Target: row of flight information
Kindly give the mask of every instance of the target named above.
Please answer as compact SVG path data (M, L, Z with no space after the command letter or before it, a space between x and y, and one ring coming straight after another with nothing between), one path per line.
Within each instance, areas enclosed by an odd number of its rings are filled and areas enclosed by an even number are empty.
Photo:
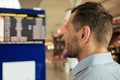
M45 17L33 16L34 15L20 14L15 14L1 13L0 16L0 43L36 43L40 42L40 41L45 39Z

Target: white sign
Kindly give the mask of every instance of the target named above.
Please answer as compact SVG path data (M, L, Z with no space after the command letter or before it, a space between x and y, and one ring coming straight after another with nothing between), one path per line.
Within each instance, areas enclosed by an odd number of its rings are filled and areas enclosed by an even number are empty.
M3 79L1 80L35 80L35 61L23 61L21 62L3 62L2 67L3 71L2 69L3 73L2 71Z

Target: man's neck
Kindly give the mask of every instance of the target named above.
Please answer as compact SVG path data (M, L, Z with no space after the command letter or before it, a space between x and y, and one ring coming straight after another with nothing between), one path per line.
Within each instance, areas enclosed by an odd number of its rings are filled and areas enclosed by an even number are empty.
M96 54L102 54L109 51L106 50L108 49L102 48L98 48L100 49L83 49L85 50L81 52L78 58L78 62L79 61L89 56Z

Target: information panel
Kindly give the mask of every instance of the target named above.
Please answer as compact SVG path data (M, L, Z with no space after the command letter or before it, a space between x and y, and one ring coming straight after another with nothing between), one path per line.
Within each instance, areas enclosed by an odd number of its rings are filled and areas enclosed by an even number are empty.
M46 65L45 64L45 43L44 45L45 37L45 11L43 10L22 9L14 9L0 8L0 80L46 80L46 73L45 69Z
M2 44L2 42L6 43L4 42L11 43L27 43L31 42L31 43L43 41L45 38L45 14L43 14L45 12L41 11L37 10L19 9L3 9L0 13L0 30L1 28L0 35L0 40ZM9 10L14 10L10 12ZM42 14L40 13L42 12ZM24 11L26 12L23 12ZM28 13L29 12L31 13ZM35 13L32 13L33 12Z

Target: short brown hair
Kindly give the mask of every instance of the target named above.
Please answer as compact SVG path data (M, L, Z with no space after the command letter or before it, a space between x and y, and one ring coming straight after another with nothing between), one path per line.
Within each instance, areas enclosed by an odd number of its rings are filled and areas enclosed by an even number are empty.
M72 23L76 31L79 31L80 30L82 26L89 26L94 35L95 39L97 43L103 45L108 46L110 40L112 35L112 28L113 30L112 23L112 19L113 19L111 15L103 8L101 4L94 2L87 2L83 4L76 7L72 10L72 13L75 12L75 15L72 21Z

